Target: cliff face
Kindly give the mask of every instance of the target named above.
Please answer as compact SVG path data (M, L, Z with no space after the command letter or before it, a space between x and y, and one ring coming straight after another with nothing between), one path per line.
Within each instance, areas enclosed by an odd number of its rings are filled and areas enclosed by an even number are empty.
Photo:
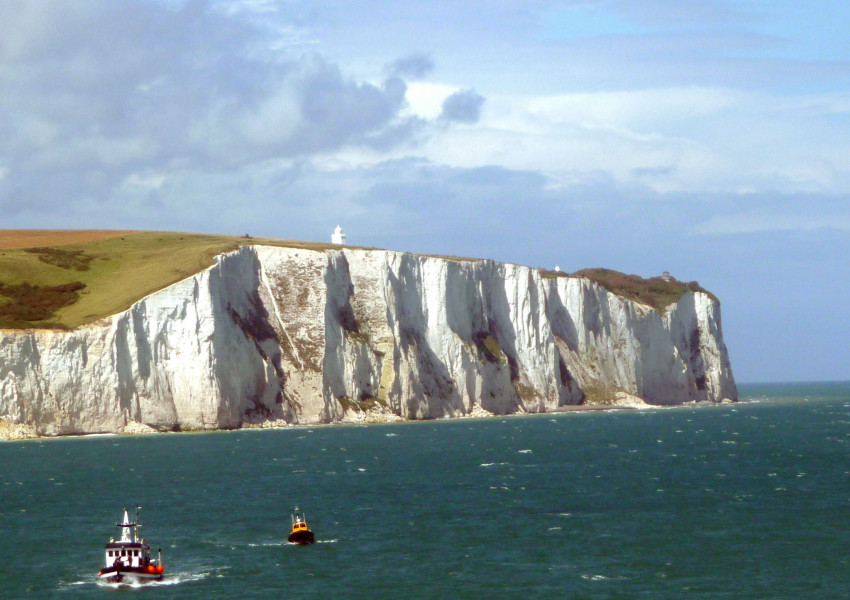
M483 410L496 414L551 411L565 405L603 399L620 390L657 405L699 400L737 399L737 393L721 331L719 306L708 294L688 292L664 314L614 295L584 278L545 278L531 268L488 261L462 262L393 252L346 249L322 252L254 245L220 257L216 266L143 299L126 312L71 332L0 330L0 416L8 422L30 424L42 435L119 431L136 421L161 429L235 428L246 422L323 423L356 419L365 408L413 419L459 416Z

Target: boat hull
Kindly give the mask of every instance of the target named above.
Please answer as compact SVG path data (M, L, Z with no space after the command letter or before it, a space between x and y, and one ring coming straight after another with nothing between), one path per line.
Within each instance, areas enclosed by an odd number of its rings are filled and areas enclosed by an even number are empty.
M291 543L303 545L315 543L314 535L312 531L306 530L308 531L298 531L293 533L288 537L288 541Z
M164 574L156 572L152 573L145 568L127 568L117 569L110 567L101 570L98 575L100 579L112 583L143 583L161 580Z

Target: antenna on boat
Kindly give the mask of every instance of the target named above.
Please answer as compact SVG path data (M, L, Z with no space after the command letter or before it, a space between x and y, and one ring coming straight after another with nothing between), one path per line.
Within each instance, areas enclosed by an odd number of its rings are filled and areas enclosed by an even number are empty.
M137 542L140 537L138 529L141 526L139 517L139 513L141 509L141 505L136 504L135 507L136 510L135 515L135 521L133 524L133 541Z

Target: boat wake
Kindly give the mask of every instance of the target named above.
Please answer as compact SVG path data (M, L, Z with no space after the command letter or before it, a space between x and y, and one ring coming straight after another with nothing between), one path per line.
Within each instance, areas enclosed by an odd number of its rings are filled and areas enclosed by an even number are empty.
M248 547L279 547L289 545L289 542L285 540L276 540L274 541L270 541L253 543L247 543Z
M610 576L599 574L581 574L580 578L587 581L591 581L596 582L600 581L623 580L627 578L621 576Z
M283 539L284 540L274 540L254 542L250 542L245 545L252 548L263 547L286 547L299 546L300 544ZM339 539L332 539L326 540L318 539L314 542L317 544L329 544L338 543Z
M103 588L110 589L128 589L149 588L165 586L170 586L200 581L208 578L224 576L220 572L226 569L220 569L216 570L195 572L179 572L164 576L162 579L146 581L142 582L136 581L109 582L101 579L95 581L96 585Z
M279 544L275 544L277 545L291 547L299 547L303 545L296 542L283 541ZM319 539L314 542L316 544L331 544L338 543L338 539L323 540Z

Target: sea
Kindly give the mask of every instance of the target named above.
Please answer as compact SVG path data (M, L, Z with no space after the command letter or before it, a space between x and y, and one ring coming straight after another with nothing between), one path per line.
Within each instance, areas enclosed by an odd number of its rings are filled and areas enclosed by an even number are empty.
M131 436L87 436L0 443L0 598L101 599L553 599L841 599L850 594L850 382L740 385L741 402L734 404L431 421L361 426L352 425ZM121 536L115 523L140 504L142 531L155 553L161 548L166 572L161 582L125 587L97 581L108 538ZM291 512L298 506L318 540L308 547L287 544Z

